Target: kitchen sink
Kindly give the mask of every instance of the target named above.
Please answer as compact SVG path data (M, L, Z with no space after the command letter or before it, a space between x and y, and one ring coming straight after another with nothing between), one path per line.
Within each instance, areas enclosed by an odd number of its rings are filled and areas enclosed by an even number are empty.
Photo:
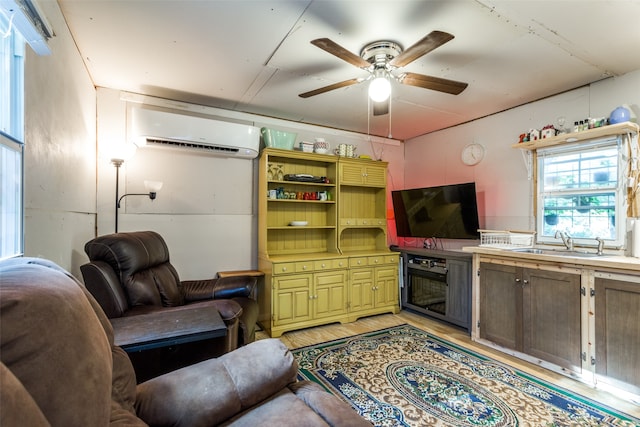
M595 257L600 256L594 252L589 252L582 250L553 249L527 248L519 248L517 249L512 249L512 253L513 252L549 255L559 256L582 257Z

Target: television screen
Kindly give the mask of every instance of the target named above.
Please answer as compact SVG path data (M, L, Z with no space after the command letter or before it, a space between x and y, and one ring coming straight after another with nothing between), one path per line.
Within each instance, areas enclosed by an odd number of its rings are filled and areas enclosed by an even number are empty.
M410 189L392 191L392 196L397 232L398 237L408 237L458 239L479 239L479 221L478 216L475 183L467 183L424 188Z

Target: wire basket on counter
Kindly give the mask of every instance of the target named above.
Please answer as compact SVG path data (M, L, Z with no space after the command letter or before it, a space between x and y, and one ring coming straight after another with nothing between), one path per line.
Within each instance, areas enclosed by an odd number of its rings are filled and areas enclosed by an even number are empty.
M480 241L480 246L485 247L489 247L503 249L512 249L533 247L534 243L536 231L518 231L496 230L479 230L481 238Z

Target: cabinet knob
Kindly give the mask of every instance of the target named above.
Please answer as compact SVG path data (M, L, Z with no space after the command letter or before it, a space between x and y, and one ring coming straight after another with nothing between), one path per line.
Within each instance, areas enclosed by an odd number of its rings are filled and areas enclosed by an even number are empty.
M326 266L324 263L320 266L323 268L327 267Z
M358 259L357 264L360 265L361 263L360 259L359 261Z
M520 278L516 278L515 281L516 283L520 283L521 281L521 279Z
M282 270L284 272L288 269L285 267L283 267Z
M378 259L375 259L374 262L375 263L377 264L379 261Z
M529 281L525 279L522 284L523 287L529 283Z
M303 267L303 270L306 270L307 268L307 267L305 264Z

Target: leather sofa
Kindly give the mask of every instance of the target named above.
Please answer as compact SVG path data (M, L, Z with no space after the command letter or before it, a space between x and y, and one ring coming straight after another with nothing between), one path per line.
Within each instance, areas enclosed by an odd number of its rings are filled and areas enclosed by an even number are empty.
M137 385L134 372L126 353L114 344L111 324L99 305L82 284L52 262L33 258L17 258L0 262L0 425L5 426L152 426L288 426L360 426L371 425L345 403L313 383L296 381L297 366L290 352L278 339L260 340L215 359L210 359L166 374Z
M228 329L225 351L230 351L238 347L254 341L258 310L257 301L252 297L257 281L257 277L243 276L181 281L177 271L170 262L169 250L165 241L158 233L151 231L140 231L136 232L118 233L100 236L87 242L84 249L89 258L90 262L80 267L85 285L96 299L109 318L135 315L187 305L210 305L218 310Z

